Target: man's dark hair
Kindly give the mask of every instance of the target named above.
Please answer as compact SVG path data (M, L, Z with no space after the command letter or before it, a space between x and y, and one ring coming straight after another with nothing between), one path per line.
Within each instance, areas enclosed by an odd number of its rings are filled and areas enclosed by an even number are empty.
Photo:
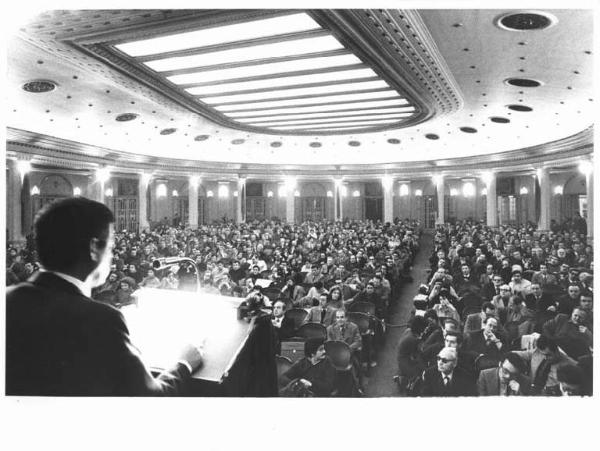
M484 302L482 305L482 312L484 312L489 309L490 310L496 310L496 308L494 304L488 301L489 302Z
M114 215L108 207L101 203L82 197L71 197L56 201L46 206L36 215L34 227L35 242L39 259L46 270L65 270L78 263L89 259L91 239L96 238L104 242L104 247L108 239L108 225L114 222Z
M324 341L322 338L315 337L307 339L304 345L304 353L306 357L310 357L314 355L317 351L321 345L323 345Z
M507 352L501 361L502 363L506 360L518 370L521 374L525 374L527 371L527 366L525 362L519 355L514 352Z
M410 328L413 334L415 335L419 335L424 332L426 328L428 325L428 323L426 319L420 316L415 316L410 323Z
M557 371L557 380L571 385L581 386L584 384L585 376L584 372L580 367L573 364L566 363L558 366Z
M446 332L446 337L451 336L453 336L457 338L457 343L458 345L462 344L464 338L463 334L457 331L450 331Z
M558 350L558 346L555 340L552 338L546 335L542 334L538 339L536 345L537 349L547 349L553 352L557 352Z

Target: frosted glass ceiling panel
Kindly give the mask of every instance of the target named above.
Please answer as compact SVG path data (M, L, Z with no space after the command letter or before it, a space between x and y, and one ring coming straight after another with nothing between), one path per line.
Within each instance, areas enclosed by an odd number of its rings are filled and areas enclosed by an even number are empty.
M186 84L205 83L209 82L240 78L309 70L315 70L325 68L359 64L362 62L353 54L347 54L324 57L306 58L296 60L274 63L255 65L250 65L226 69L214 70L169 76L167 79L176 84Z
M309 125L287 126L281 126L269 127L270 129L277 130L295 130L310 129L331 128L337 126L334 124L327 125ZM398 122L397 120L383 120L381 121L367 121L349 122L342 125L347 126L359 126L361 125L366 126L370 126L383 125L391 123Z
M149 68L159 72L195 67L209 66L221 64L256 60L257 59L281 57L342 49L345 48L332 36L315 37L285 41L248 47L243 47L194 55L168 58L145 62Z
M402 104L409 104L406 100L399 96L396 91L390 89L385 91L356 94L344 94L332 96L326 96L304 99L285 100L277 101L258 102L246 104L241 104L222 106L213 106L216 110L224 112L231 111L246 111L261 108L274 108L288 106L294 106L315 104L322 103L367 100L392 97L397 96L398 101L402 101Z
M330 105L324 105L305 107L270 109L258 112L253 115L258 116L264 115L264 116L282 113L295 113L318 112L341 110L348 110L362 108L371 108L397 106L402 106L406 105L406 100L399 98L398 100L394 99L379 101L367 101L344 104ZM241 116L247 116L249 112L244 111L233 113L225 113L225 115L233 118ZM413 111L415 107L408 107L405 111Z
M199 30L116 45L118 49L131 56L136 57L181 50L227 43L297 32L322 29L311 17L304 13L281 16L218 27L213 27Z
M304 75L266 79L244 82L223 84L189 88L185 90L193 95L201 95L214 94L237 91L280 87L311 83L318 83L332 81L348 80L358 78L377 77L376 73L370 68L361 69L311 74Z
M396 119L398 120L404 117L410 116L410 113L398 113L393 115L373 116L359 116L335 118L315 118L300 120L277 121L254 123L249 123L248 125L260 127L270 127L278 125L296 125L320 123L339 122L350 121L375 120Z
M288 89L266 92L210 97L198 99L205 103L210 104L218 104L232 102L242 102L247 101L273 99L297 96L323 94L332 94L338 92L348 92L373 89L385 88L389 88L389 84L382 80L368 82L336 84L323 86L302 88Z
M236 119L237 122L247 123L261 121L266 121L281 120L286 119L288 120L310 118L331 117L376 113L389 113L402 114L406 116L412 115L413 108L408 109L405 107L399 107L397 108L389 108L351 111L333 112L311 113L267 116L251 117L241 117Z

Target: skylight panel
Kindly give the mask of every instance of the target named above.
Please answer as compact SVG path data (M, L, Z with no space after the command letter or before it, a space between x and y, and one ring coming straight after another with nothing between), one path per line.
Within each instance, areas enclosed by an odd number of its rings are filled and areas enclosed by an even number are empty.
M363 63L355 55L351 54L305 58L294 60L274 63L251 65L247 65L233 68L212 70L174 75L166 77L169 81L179 85L207 83L215 81L220 81L248 77L252 77L301 71L354 65Z
M125 53L134 57L144 56L161 53L215 45L291 33L322 29L311 17L304 13L290 15L210 28L205 29L121 44L114 46Z
M194 67L210 66L229 63L250 61L260 59L299 55L340 49L344 48L340 42L332 36L315 37L277 42L247 47L243 47L194 55L168 58L145 62L149 68L158 72L176 70Z
M300 125L305 124L328 123L365 120L377 120L394 119L398 120L405 117L410 116L410 113L397 113L393 115L373 116L355 116L336 118L314 118L299 120L273 121L269 122L262 122L250 123L247 125L265 127L270 127L280 125Z
M340 102L377 99L382 98L396 97L406 105L407 101L398 95L396 91L390 89L385 91L354 94L345 94L330 96L276 101L257 102L245 104L238 104L223 106L214 106L216 110L224 112L231 111L246 111L261 108L272 108L288 106L293 106Z
M286 114L262 116L253 116L252 113L245 113L250 115L246 117L238 117L235 121L245 123L253 123L261 121L266 122L276 120L285 119L289 120L310 118L331 117L336 117L340 116L349 117L352 115L390 113L391 114L402 114L408 116L412 115L413 108L399 107L395 108L372 109L348 111L311 113L295 114Z
M331 128L337 126L334 124L327 125L309 125L287 126L282 126L268 127L274 130L293 130L312 129L316 129ZM350 122L342 125L349 126L372 126L383 125L398 122L397 120L384 120L378 121Z
M318 132L337 131L354 130L359 129L363 129L366 127L362 126L353 126L351 127L335 127L324 129L307 129L302 131L305 132L311 132L313 131Z
M305 107L269 109L255 112L255 116L279 114L280 113L295 113L318 112L341 110L348 110L364 108L371 108L397 106L401 106L406 105L406 101L402 98L379 101L371 101L357 102L345 104L320 105ZM249 112L247 111L242 111L238 112L226 113L224 115L234 118L237 116L247 116ZM414 110L414 107L409 107L408 111Z
M268 92L264 92L223 96L200 98L204 103L211 104L219 104L231 102L240 102L256 100L263 100L306 95L329 94L340 92L349 92L363 90L389 88L389 84L382 80L368 82L336 84L314 87L287 89Z
M333 81L338 81L374 77L378 77L370 67L361 69L323 73L309 74L305 75L265 79L244 82L213 85L190 88L185 90L192 95L205 95L247 90L281 87L312 83L319 83Z

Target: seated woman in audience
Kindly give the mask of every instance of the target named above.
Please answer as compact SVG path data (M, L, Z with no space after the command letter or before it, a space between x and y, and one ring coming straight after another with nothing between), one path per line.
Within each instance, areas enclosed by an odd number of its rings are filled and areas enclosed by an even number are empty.
M421 353L421 338L427 326L427 320L417 315L411 322L409 327L403 333L398 344L398 375L397 379L399 386L400 393L405 394L408 387L415 379L420 377L425 367L425 363L422 358Z
M166 275L162 278L161 283L159 288L163 289L167 289L174 290L178 289L179 283L177 276L173 271L169 270Z
M145 278L140 282L140 286L142 287L151 288L156 288L160 287L161 283L159 278L157 277L152 269L149 269Z
M306 296L306 292L303 286L296 282L296 276L287 278L285 286L281 290L281 296L293 304L297 303L302 297Z

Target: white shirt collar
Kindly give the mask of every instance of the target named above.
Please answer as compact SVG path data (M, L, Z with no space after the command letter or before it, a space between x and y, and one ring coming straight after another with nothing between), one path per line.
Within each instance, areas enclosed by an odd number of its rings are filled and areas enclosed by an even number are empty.
M51 271L40 269L40 272L47 272L55 275L61 278L75 286L84 296L91 297L91 292L92 288L89 284L78 279L70 275L61 272L55 271Z

